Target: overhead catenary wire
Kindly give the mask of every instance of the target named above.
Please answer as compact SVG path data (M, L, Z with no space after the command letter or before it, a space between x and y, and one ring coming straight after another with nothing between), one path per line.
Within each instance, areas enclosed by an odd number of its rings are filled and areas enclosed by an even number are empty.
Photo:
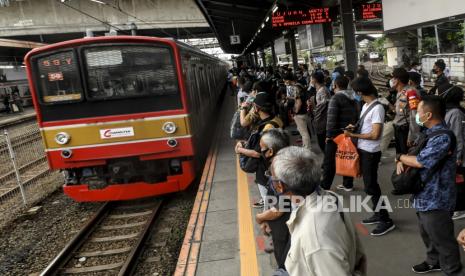
M151 23L135 16L123 10L119 5L119 2L117 7L109 3L106 3L105 1L104 5L106 5L122 13L127 16L131 17L141 22L149 25L158 29L163 33L173 38L173 35L165 31L161 27L154 25Z
M69 8L74 10L97 21L112 28L113 28L126 34L128 34L128 32L118 27L100 19L92 15L81 10L66 3L66 1L55 0L58 2Z

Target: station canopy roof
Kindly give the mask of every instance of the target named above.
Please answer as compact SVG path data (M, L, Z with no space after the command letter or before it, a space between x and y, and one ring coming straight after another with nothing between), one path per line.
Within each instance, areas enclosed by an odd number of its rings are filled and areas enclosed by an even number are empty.
M273 8L277 7L280 10L308 9L324 7L336 8L339 4L339 0L277 0L194 0L204 15L212 29L218 39L220 46L225 53L238 54L244 54L269 45L272 40L282 36L282 30L278 29L273 29L271 25L271 16ZM231 44L230 37L233 33L240 36L240 44ZM366 3L374 2L374 0L353 0L353 4ZM253 44L249 44L254 37ZM270 17L267 22L267 17ZM260 27L264 24L263 28ZM260 30L260 33L256 33Z

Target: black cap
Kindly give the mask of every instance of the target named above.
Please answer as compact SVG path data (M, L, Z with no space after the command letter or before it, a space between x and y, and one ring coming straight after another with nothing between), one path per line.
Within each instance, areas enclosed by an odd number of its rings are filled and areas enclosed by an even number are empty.
M272 100L269 94L265 92L259 92L256 96L254 100L254 102L257 106L262 107L271 107L272 105Z
M445 70L446 66L446 65L443 59L438 59L435 63L435 65L441 69L441 70Z

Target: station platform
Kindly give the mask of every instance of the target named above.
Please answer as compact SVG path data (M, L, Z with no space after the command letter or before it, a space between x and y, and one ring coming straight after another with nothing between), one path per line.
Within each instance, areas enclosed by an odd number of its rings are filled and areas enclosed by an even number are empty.
M264 253L265 239L255 221L255 214L262 209L253 209L252 204L260 197L253 175L244 173L239 167L237 157L234 151L235 141L229 138L229 122L234 110L234 102L232 97L227 95L221 111L220 125L217 130L217 142L213 147L207 160L179 258L175 276L190 275L208 276L212 275L233 276L272 275L276 268L275 255ZM350 213L364 246L368 262L368 276L401 276L418 275L411 271L411 266L423 262L426 257L426 252L420 236L415 211L409 204L408 196L394 196L390 194L391 189L390 176L394 168L393 162L395 153L392 148L382 159L379 170L379 179L383 193L387 195L393 208L391 216L398 228L382 237L374 237L369 235L372 228L360 224L361 220L371 215L365 212ZM344 197L344 206L348 205L348 195L364 195L362 179L356 179L354 191L349 193L336 191ZM465 219L455 221L456 235L465 225ZM342 182L342 178L337 176L333 184L333 189ZM312 149L322 157L315 140ZM465 255L462 251L462 263L465 264ZM442 275L439 273L430 273L427 275Z
M4 112L0 113L0 129L3 128L9 127L16 124L30 120L35 119L36 114L34 108L30 107L26 107L23 112L12 113L8 113L8 114Z

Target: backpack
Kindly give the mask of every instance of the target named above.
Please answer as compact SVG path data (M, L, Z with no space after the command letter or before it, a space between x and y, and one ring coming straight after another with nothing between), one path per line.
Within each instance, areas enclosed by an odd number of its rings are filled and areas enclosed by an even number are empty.
M248 128L244 127L241 126L240 121L240 110L239 110L234 113L231 121L230 130L230 135L231 139L245 140L246 139L250 136L250 132Z
M418 155L422 149L426 146L428 140L440 135L446 134L450 137L451 141L449 149L449 153L442 159L431 169L426 177L425 181L422 181L420 174L421 169L417 168L409 167L405 169L402 173L398 175L396 169L394 171L391 177L392 185L393 183L394 189L393 194L397 195L410 194L418 194L424 189L425 185L438 170L443 167L446 161L450 156L455 149L456 145L456 141L455 136L453 132L449 130L439 130L430 134L425 137L420 138L420 142L409 153L409 155Z
M259 150L259 143L264 127L268 124L272 124L274 128L279 128L279 124L272 120L275 118L271 116L264 121L262 121L256 130L252 132L247 141L244 147L248 149L254 150L258 152ZM259 160L259 158L255 158L240 154L239 159L240 166L243 171L247 173L253 173L257 171Z

